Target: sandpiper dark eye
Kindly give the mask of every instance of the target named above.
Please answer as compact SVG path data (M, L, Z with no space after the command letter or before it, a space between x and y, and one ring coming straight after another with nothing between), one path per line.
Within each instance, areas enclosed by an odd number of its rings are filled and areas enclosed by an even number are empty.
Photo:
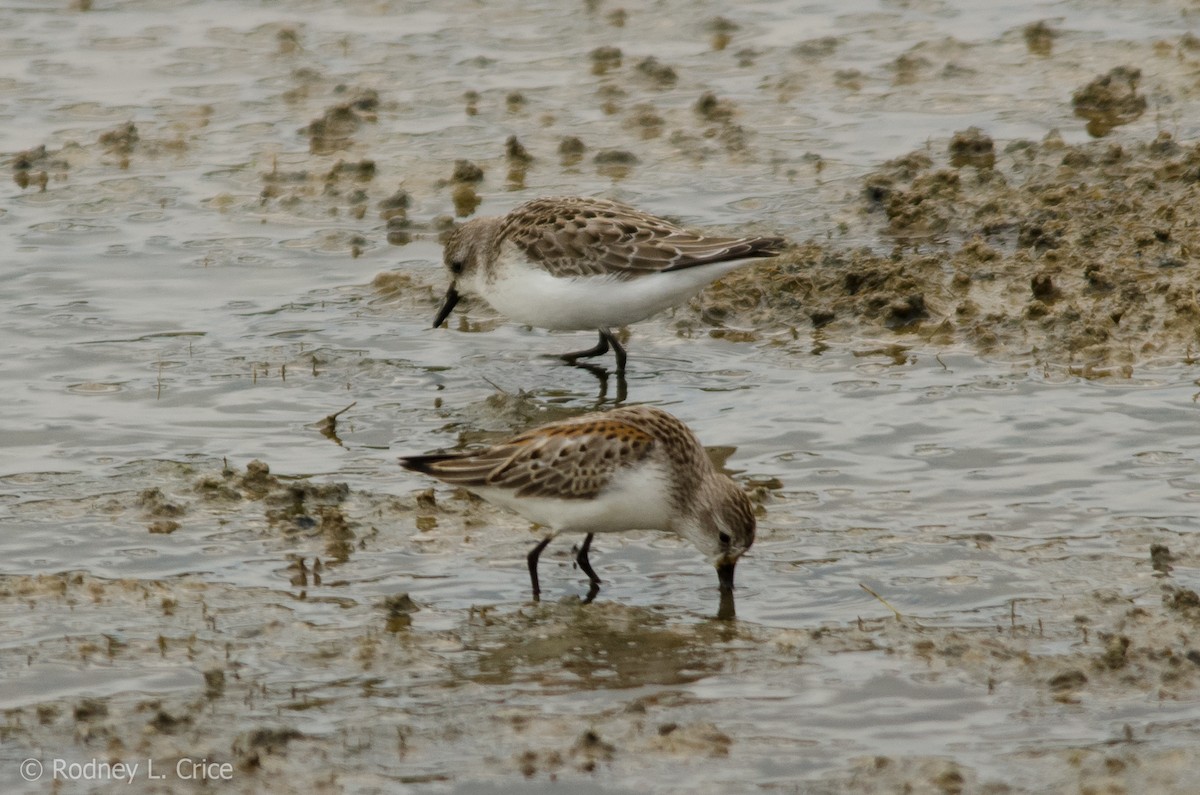
M719 542L722 547L727 549L731 543L731 538L728 533L720 532L718 535Z
M465 263L461 260L455 260L450 263L449 267L452 274L456 276L461 275L463 271Z

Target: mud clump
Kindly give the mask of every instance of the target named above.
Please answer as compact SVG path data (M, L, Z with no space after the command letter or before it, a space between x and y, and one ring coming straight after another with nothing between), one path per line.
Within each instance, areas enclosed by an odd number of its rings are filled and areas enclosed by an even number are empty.
M14 182L23 190L31 185L44 192L47 188L51 178L51 171L57 179L65 179L70 165L65 158L55 156L48 152L44 144L34 148L17 153L12 159L11 164Z
M242 490L251 498L261 498L271 491L279 488L279 480L271 475L269 466L265 463L256 459L247 464L246 471L239 484Z
M1033 54L1044 57L1049 56L1052 52L1054 40L1058 35L1057 31L1053 30L1045 21L1041 20L1027 25L1023 30L1023 35L1028 51Z
M1061 673L1051 678L1048 682L1051 689L1059 694L1071 692L1087 684L1088 678L1084 672L1076 669L1072 669Z
M694 105L694 111L702 118L710 121L727 122L734 116L735 110L733 103L728 100L719 99L713 92L704 92Z
M84 698L75 705L73 711L74 720L78 722L87 722L108 716L108 706L104 701L94 698Z
M184 508L177 504L169 501L159 488L151 488L145 490L139 495L138 502L148 516L158 518L169 518L181 516L185 512Z
M377 274L372 281L371 286L374 292L385 298L393 298L417 291L418 287L411 274L399 271L390 271ZM433 293L432 289L427 288L423 291L431 297Z
M649 56L638 63L636 67L637 72L649 80L655 88L666 89L674 87L678 80L678 76L674 68L660 62L654 56Z
M586 150L586 146L580 138L573 136L568 136L561 139L558 149L560 160L563 166L569 166L574 165L580 162Z
M284 483L268 474L265 464L256 461L247 466L247 475L242 479L243 486L254 499L260 499L265 503L264 514L268 524L288 537L314 537L323 541L325 557L340 561L349 559L356 535L342 507L350 495L349 485L341 482L329 483L315 483L303 478ZM307 572L303 571L303 584L307 584Z
M352 142L352 136L364 123L377 121L377 112L379 105L378 93L372 89L355 90L351 98L328 108L323 115L298 131L308 137L310 142L310 152L314 154L327 154L347 148ZM343 86L338 89L338 93L350 93L352 90Z
M277 53L281 55L288 55L293 54L300 50L302 46L299 33L294 27L285 27L278 30L276 34Z
M388 221L395 217L406 218L408 209L411 204L411 198L408 192L399 188L395 193L377 203L377 207L380 211L379 216L382 220Z
M411 204L411 198L408 192L399 188L394 194L376 203L380 218L386 222L387 236L388 243L392 245L406 245L413 239L410 231L411 223L408 217L408 210Z
M734 33L741 29L737 23L725 17L718 16L710 19L706 26L712 35L711 42L713 51L723 51L732 40Z
M622 61L622 51L614 46L601 46L592 50L589 55L592 65L592 74L597 75L603 75L610 71L620 68Z
M240 769L248 771L261 767L262 756L281 754L291 741L305 736L300 731L290 728L263 728L242 734L235 739L231 749Z
M356 535L342 507L350 497L351 490L345 482L320 483L304 478L280 478L272 475L268 464L252 459L241 474L229 466L224 466L219 476L206 473L196 478L190 489L206 503L235 503L245 500L262 502L264 516L269 526L288 536L316 537L323 541L325 556L341 561L349 557ZM186 509L168 501L158 488L142 491L137 503L148 516L156 520L150 527L151 533L170 533L180 526L171 518L184 514Z
M793 46L791 52L798 57L813 60L818 60L826 58L834 54L842 42L836 36L825 36L803 41Z
M310 150L314 153L327 153L348 146L352 133L358 129L361 119L350 104L344 103L329 107L320 118L314 120L300 131L310 137Z
M388 631L395 632L409 627L412 622L412 615L420 610L419 606L406 591L384 599L379 606L386 611L386 626Z
M186 508L175 502L169 501L159 488L149 488L141 492L136 502L147 518L152 519L147 528L151 534L171 534L180 528L181 524L175 520L186 512Z
M834 72L834 82L838 87L850 92L856 92L861 90L866 78L863 72L857 69L841 69Z
M524 189L527 172L534 159L533 157L515 135L510 135L506 141L505 148L505 156L509 166L506 178L509 188L513 190Z
M467 217L474 213L482 201L474 187L484 180L484 173L483 169L471 161L464 159L460 159L455 162L455 166L450 179L452 201L455 207L456 217Z
M210 700L223 696L226 688L226 677L224 671L218 668L214 668L203 671L203 676L205 684L205 697Z
M650 742L650 746L653 750L686 756L727 757L734 740L711 723L703 722L681 726L673 721L658 725L656 735Z
M1150 547L1150 556L1152 567L1155 571L1164 574L1169 574L1173 569L1171 564L1175 559L1166 545L1158 544L1152 544Z
M237 488L236 477L236 472L226 464L222 469L220 476L201 476L193 486L193 491L208 500L231 502L236 502L243 499L243 493Z
M483 200L469 183L457 183L451 192L451 198L454 205L456 216L462 218L472 215Z
M478 114L478 103L480 99L480 94L474 90L469 90L463 93L463 99L465 104L464 111L467 116L474 116Z
M646 140L659 137L662 133L666 122L651 103L641 103L632 108L630 116L627 122L627 126L639 131L642 139Z
M578 769L583 772L593 772L599 763L606 762L611 762L615 755L616 749L613 745L605 741L593 730L588 730L583 733L569 751L570 756L576 760Z
M635 166L640 162L637 156L628 150L609 149L598 152L592 160L600 173L615 179L624 177Z
M603 740L596 731L589 729L579 736L573 745L564 751L552 750L526 750L516 755L515 762L522 775L526 778L532 778L540 772L547 773L553 778L560 769L570 762L579 772L594 773L599 764L611 762L616 754L616 747Z
M106 131L99 136L99 144L110 153L126 157L132 153L135 146L140 139L136 126L130 121L112 130Z
M1098 665L1103 669L1118 670L1127 666L1129 649L1131 642L1129 638L1123 635L1112 635L1105 640L1105 650L1098 660Z
M375 161L370 159L363 159L358 161L350 161L338 160L324 176L324 180L328 191L330 185L336 182L344 176L358 182L369 182L374 179L377 169Z
M903 757L871 756L855 760L848 775L830 781L828 791L853 792L880 792L929 793L937 795L959 795L964 792L989 792L998 795L1009 791L1005 785L980 785L973 771L952 761L936 757Z
M344 203L346 211L355 218L360 219L365 216L368 205L368 197L365 185L375 178L377 167L374 160L365 158L357 161L338 160L325 172L303 169L291 171L278 169L278 163L274 164L271 170L261 175L263 186L259 195L263 205L273 202L286 209L294 209L318 200L326 202L328 213L337 214L342 210L337 205Z
M627 91L619 85L610 82L602 84L596 91L596 95L601 101L600 108L605 115L615 115L621 111L621 100L625 99L628 95Z
M119 168L124 169L129 168L132 154L140 139L137 128L131 121L101 134L98 140L99 145L105 149L107 153L117 158Z
M1021 359L1088 377L1128 377L1134 368L1155 360L1188 361L1200 347L1200 308L1195 287L1200 280L1200 229L1189 220L1200 215L1200 144L1182 145L1162 132L1152 141L1119 147L1096 141L1069 147L1053 134L1042 142L1016 141L995 152L992 168L957 169L920 150L889 162L864 178L858 217L894 243L891 253L868 248L848 250L812 240L771 261L726 276L691 302L696 315L677 314L677 324L685 333L697 318L765 329L776 326L821 328L824 335L861 336L899 330L917 341L967 345L986 355ZM977 130L955 136L963 144L958 156L987 156L989 137Z
M1137 92L1142 71L1134 67L1118 66L1105 75L1098 77L1073 93L1072 102L1075 115L1088 120L1087 129L1090 135L1097 138L1105 136L1115 127L1132 122L1143 114L1147 105L1145 97Z
M955 168L969 166L984 169L992 169L995 164L995 151L993 139L974 126L966 130L954 133L949 145L950 163Z
M455 162L455 166L451 178L451 183L464 184L477 184L482 182L484 178L484 174L483 169L471 161L464 159L460 159Z
M505 146L505 157L511 164L523 166L527 165L533 161L533 158L525 147L515 135L510 135L506 141Z
M932 63L925 57L911 53L905 53L898 57L892 62L891 67L893 74L893 84L897 86L909 85L915 83L932 68Z
M1195 590L1185 588L1171 590L1164 598L1164 602L1173 610L1181 612L1194 617L1200 617L1200 597Z

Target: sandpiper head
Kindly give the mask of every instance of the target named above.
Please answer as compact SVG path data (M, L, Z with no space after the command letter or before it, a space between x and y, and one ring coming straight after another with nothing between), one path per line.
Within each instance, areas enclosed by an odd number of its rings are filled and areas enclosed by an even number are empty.
M477 218L453 229L445 236L443 261L451 280L442 305L439 309L433 325L435 329L443 323L460 299L459 287L467 295L478 291L475 285L479 275L480 263L485 262L489 255L488 248L492 245L497 218Z
M707 501L709 508L700 514L701 527L698 532L686 533L716 567L721 591L732 591L734 586L734 572L738 560L753 544L756 531L756 522L752 505L746 494L731 480L722 476L719 486Z

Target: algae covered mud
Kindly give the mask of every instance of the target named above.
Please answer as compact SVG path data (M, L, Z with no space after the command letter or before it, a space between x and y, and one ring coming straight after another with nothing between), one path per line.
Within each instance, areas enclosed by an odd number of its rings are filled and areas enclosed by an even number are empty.
M0 157L11 180L0 207L4 255L0 518L0 788L5 792L504 792L1194 792L1200 781L1200 468L1196 456L1198 38L1191 4L852 2L707 4L286 2L221 4L172 0L64 2L0 8ZM542 555L542 603L528 603L524 555L537 536L520 519L401 471L398 456L486 441L617 401L661 405L687 422L758 506L759 540L739 568L736 621L719 621L710 567L681 541L650 532L602 540L590 558L607 587L591 606L565 538ZM473 305L447 329L428 328L445 283L437 237L456 221L549 194L605 195L698 227L786 236L796 244L784 257L724 279L684 307L634 327L627 382L541 357L592 341L517 327Z

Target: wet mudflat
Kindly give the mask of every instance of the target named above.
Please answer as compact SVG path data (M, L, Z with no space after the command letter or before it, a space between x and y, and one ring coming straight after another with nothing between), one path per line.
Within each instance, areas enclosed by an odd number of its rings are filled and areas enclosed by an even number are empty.
M5 250L0 491L0 781L5 792L112 791L92 761L133 766L132 791L529 792L1193 792L1200 780L1200 561L1196 424L1198 131L1194 81L1200 50L1187 4L1009 4L965 12L941 3L742 4L732 11L668 3L649 12L617 4L288 3L227 8L213 20L211 3L141 1L0 10L0 154L11 181L0 208ZM700 226L782 233L797 244L785 257L728 278L687 305L630 330L626 401L659 404L687 421L761 507L759 543L739 568L738 621L716 621L716 578L689 545L652 532L600 539L591 558L606 586L591 606L564 537L543 555L543 603L529 602L523 556L537 536L522 520L400 470L397 455L478 442L622 399L616 381L545 358L589 339L516 327L474 305L437 332L428 327L444 284L437 235L455 220L556 192L609 196Z

